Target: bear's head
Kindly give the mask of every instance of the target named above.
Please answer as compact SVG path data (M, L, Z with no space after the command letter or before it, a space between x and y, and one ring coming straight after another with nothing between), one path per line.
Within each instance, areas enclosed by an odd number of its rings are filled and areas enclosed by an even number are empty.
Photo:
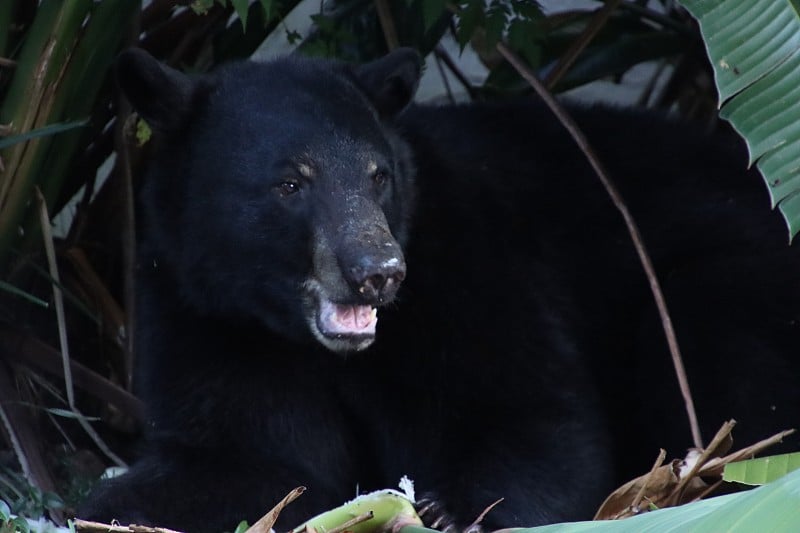
M160 146L139 193L140 268L165 272L186 310L222 320L257 321L275 333L295 341L315 339L330 350L345 352L367 348L375 338L378 309L392 301L407 272L403 253L414 196L412 163L409 148L388 124L412 99L420 73L419 55L404 48L363 66L291 56L267 63L237 62L205 76L191 77L162 64L140 49L124 51L117 62L117 77L123 91L137 112L153 129Z

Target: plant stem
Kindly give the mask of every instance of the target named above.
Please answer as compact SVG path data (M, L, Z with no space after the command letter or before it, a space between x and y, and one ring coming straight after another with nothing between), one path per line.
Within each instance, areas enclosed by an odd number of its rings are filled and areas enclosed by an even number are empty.
M496 47L503 56L534 89L570 134L593 168L623 218L648 280L661 320L684 401L694 444L696 448L703 448L702 439L693 400L674 329L656 273L640 232L621 195L583 133L565 110L541 83L535 74L501 41Z

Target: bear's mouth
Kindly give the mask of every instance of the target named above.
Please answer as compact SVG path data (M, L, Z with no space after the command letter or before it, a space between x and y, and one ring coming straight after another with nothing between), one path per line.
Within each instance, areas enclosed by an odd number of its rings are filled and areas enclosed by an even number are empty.
M364 335L375 335L377 320L377 308L367 305L338 304L326 299L319 302L316 320L321 333L326 336L335 338L341 336Z
M359 351L367 348L375 339L377 320L377 308L370 305L334 302L327 295L317 281L306 283L307 294L306 305L306 318L314 337L327 348L337 352Z

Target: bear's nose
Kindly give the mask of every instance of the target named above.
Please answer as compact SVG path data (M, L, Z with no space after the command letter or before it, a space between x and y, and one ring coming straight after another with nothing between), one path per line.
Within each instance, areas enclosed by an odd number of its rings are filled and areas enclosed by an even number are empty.
M381 304L392 300L400 284L405 279L406 269L404 260L399 257L384 258L379 260L370 256L363 256L357 263L349 268L349 283L357 290L359 297L368 303Z

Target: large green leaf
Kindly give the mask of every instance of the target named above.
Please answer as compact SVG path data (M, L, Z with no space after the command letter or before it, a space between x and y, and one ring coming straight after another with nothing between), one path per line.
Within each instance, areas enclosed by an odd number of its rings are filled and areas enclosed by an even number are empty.
M790 533L800 531L800 470L796 470L773 482L752 490L708 499L677 507L650 512L639 516L617 521L605 521L558 524L521 530L518 533L675 533L691 532L698 533L738 532L743 533L757 532L764 533Z
M800 452L771 456L730 463L725 465L723 475L725 481L741 483L751 485L763 485L779 478L794 470L800 469Z
M751 164L756 162L768 186L773 207L778 206L786 220L792 237L800 231L800 16L797 2L790 0L679 0L698 21L713 69L722 107L721 113L747 141Z

